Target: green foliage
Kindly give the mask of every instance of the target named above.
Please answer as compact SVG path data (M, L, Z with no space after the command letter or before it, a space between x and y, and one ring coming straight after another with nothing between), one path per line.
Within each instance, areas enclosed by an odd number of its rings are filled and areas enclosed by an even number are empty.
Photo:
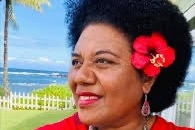
M42 97L43 99L44 95L49 96L53 96L57 97L57 96L61 99L65 99L66 97L70 98L72 95L71 91L68 85L50 84L52 85L47 86L42 89L32 91L32 94L36 94L39 96L37 97Z
M4 92L4 88L0 86L0 96L4 96L6 94Z
M50 84L52 85L50 85L45 87L41 89L32 91L32 93L30 94L36 95L40 98L48 98L59 97L57 98L64 100L59 103L59 108L63 109L64 107L65 109L65 105L64 99L69 98L73 97L72 96L71 90L70 89L68 85ZM44 101L43 100L39 100L38 103L39 106L41 106L40 110L42 110L44 105ZM47 106L51 106L51 103L53 102L46 101ZM68 106L66 106L67 107L70 107L71 104L68 103ZM57 106L57 103L54 103L54 106Z
M179 92L178 95L178 99L182 100L181 99L188 101L191 101L193 96L193 91L188 91L186 92Z
M179 105L177 105L177 109L183 110L182 109L186 108L187 111L187 108L191 108L192 102L191 104L193 96L193 91L181 91L183 92L179 92L177 95L177 100L184 103L185 104ZM187 113L190 114L189 111L182 112L182 110L179 115L181 116L183 113Z
M58 109L64 110L66 108L70 108L74 107L72 103L72 94L70 89L68 85L51 84L41 89L32 91L32 92L28 97L24 98L22 97L24 96L20 96L14 99L14 102L17 104L11 104L13 110L32 110L37 109L41 110L46 109L53 109L54 107ZM0 87L0 94L3 93L4 89ZM5 104L6 106L9 104Z

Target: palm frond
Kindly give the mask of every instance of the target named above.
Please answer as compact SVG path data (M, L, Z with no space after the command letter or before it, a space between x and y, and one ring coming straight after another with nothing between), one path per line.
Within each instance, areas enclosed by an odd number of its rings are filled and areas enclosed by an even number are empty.
M22 5L32 8L40 12L42 12L42 5L45 5L50 6L51 5L49 1L50 0L14 0L14 2L15 2Z
M16 21L16 18L14 13L13 4L12 2L14 1L10 0L8 11L8 20L11 24L13 27L13 28L17 30L18 29L18 25Z

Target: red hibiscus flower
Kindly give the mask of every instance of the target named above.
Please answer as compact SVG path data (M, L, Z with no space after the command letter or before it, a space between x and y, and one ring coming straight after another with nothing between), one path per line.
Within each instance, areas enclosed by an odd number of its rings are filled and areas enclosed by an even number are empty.
M161 68L165 68L169 66L174 62L175 58L175 50L167 45L167 43L165 39L160 33L155 32L151 34L153 35L151 36L140 36L136 38L133 44L133 48L135 52L132 54L131 61L133 66L138 69L142 69L145 74L149 76L156 76L160 73L161 69Z

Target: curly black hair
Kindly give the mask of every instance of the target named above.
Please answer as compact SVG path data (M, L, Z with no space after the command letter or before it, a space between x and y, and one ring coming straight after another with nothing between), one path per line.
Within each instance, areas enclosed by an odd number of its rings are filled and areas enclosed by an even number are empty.
M191 36L189 32L189 27L187 22L183 15L176 6L167 0L69 0L64 3L67 5L68 12L66 16L66 20L69 28L69 32L70 46L74 49L77 41L84 28L90 24L97 23L104 23L112 25L120 30L129 37L130 41L130 46L137 36L142 35L150 35L154 32L160 32L165 38L169 45L176 50L176 58L174 63L170 67L163 69L157 78L148 96L152 112L159 112L173 104L175 101L177 89L181 86L185 78L189 64L191 59L192 47L192 41Z

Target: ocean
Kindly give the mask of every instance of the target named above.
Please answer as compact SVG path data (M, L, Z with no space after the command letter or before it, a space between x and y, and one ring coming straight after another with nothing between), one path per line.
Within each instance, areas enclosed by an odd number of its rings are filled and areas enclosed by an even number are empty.
M38 70L22 69L10 68L8 72L9 83L9 87L12 92L30 93L31 91L42 88L50 84L66 84L67 82L67 72L52 71ZM193 81L187 80L189 81L185 81L184 85L180 88L180 91L190 91L194 90L195 86L195 82ZM0 86L3 86L3 70L4 69L0 68Z
M8 83L9 89L13 92L30 93L31 91L42 88L50 84L66 84L67 82L67 72L51 71L39 70L23 69L9 68L8 73L8 79L9 85ZM4 69L0 68L0 86L3 86L3 70Z

